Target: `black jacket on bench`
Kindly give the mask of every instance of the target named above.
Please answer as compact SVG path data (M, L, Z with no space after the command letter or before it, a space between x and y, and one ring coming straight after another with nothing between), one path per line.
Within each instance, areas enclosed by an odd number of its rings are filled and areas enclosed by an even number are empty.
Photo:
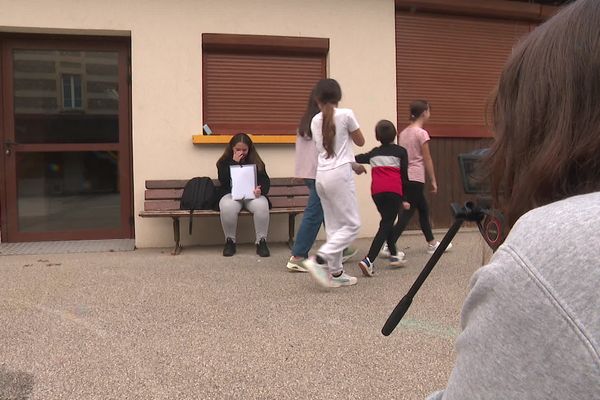
M220 184L218 200L227 194L231 193L231 184L230 165L246 165L243 159L241 163L239 163L231 159L217 163L218 177ZM269 208L271 208L271 203L267 195L270 188L270 179L266 171L266 169L262 171L257 169L257 185L261 187L261 194L266 197L269 203Z

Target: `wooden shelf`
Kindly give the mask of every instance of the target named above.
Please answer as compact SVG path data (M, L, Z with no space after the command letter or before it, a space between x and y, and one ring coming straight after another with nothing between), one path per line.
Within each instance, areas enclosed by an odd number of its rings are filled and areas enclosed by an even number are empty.
M295 144L295 135L250 135L254 143L275 144ZM233 135L211 135L192 135L193 144L227 144L231 139Z

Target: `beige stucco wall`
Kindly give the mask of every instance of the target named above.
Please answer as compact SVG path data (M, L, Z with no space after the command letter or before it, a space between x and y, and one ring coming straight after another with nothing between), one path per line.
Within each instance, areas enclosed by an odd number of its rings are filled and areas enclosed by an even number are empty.
M0 0L0 29L4 31L57 32L99 34L131 35L133 80L132 85L134 204L136 216L143 207L144 180L149 179L186 178L205 175L216 176L215 162L224 148L219 145L192 145L191 136L202 131L202 63L201 36L203 32L319 37L330 38L329 75L340 82L343 92L342 106L353 108L367 138L366 150L376 145L373 130L375 123L382 117L396 122L394 0L101 0ZM172 242L172 227L170 219L143 219L136 217L135 226L137 247L171 246ZM259 150L271 177L294 175L294 145L258 145ZM370 176L357 177L357 188L363 225L361 236L373 236L378 224L378 216L369 194ZM182 226L182 243L223 243L219 220L197 220L193 237L189 237ZM281 241L287 239L287 217L281 216L272 218L270 241ZM239 241L253 241L253 231L251 218L240 218Z

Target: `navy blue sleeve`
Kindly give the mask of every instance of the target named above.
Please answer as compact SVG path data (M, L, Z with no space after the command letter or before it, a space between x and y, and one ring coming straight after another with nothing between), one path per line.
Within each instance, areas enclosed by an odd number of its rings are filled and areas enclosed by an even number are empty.
M370 162L371 157L372 159L374 149L373 149L367 153L363 153L355 156L355 159L357 163L364 164L369 164Z

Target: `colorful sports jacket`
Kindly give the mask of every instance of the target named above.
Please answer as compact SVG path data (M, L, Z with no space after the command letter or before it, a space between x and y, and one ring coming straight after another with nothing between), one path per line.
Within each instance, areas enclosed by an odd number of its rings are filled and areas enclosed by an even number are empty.
M395 144L387 144L373 149L367 153L356 155L356 162L363 164L370 164L372 168L372 175L371 194L374 195L380 193L388 192L395 193L401 196L404 195L403 184L408 182L408 157L406 149Z

